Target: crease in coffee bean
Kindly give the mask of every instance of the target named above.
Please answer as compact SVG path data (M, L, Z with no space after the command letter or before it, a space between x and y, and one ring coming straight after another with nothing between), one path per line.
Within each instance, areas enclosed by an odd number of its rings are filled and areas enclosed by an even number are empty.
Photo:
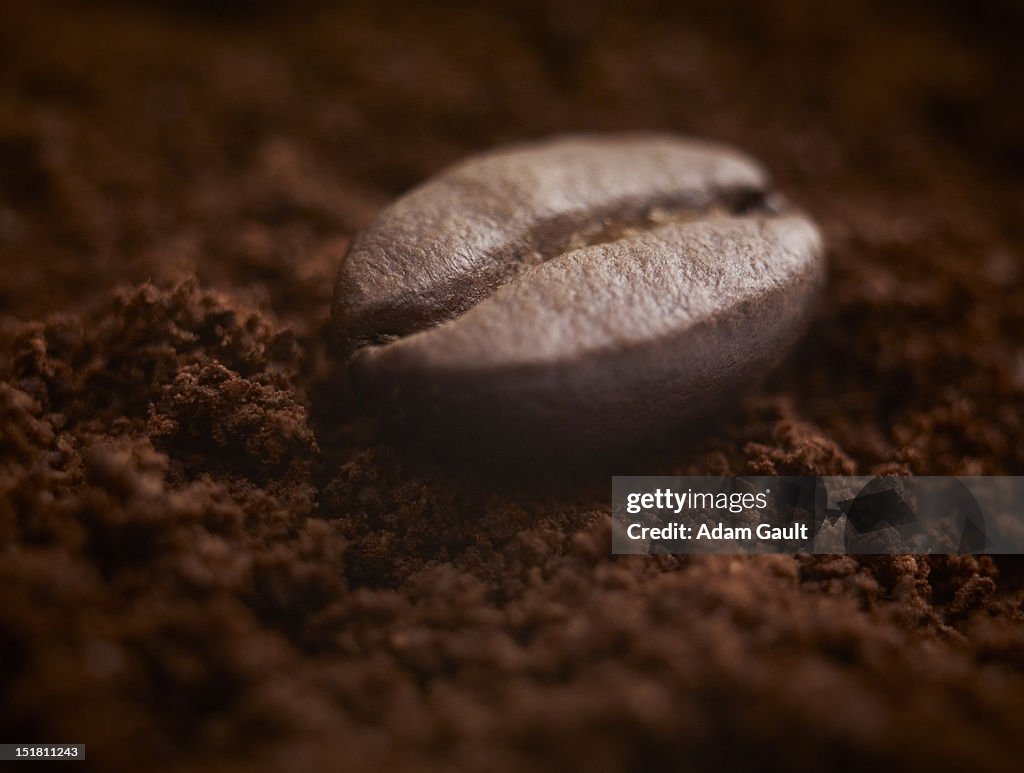
M567 249L569 236L578 229L599 227L602 220L640 220L649 206L692 211L717 204L744 209L768 189L768 175L757 162L737 150L716 143L661 134L641 133L621 135L577 135L495 150L452 167L397 200L355 239L339 273L334 300L334 315L340 348L348 353L391 335L406 335L458 316L515 276L518 267L534 265Z
M564 249L537 262L556 259L567 252L630 238L644 232L671 223L688 222L736 216L741 214L748 215L760 214L762 196L750 201L729 206L717 204L699 210L664 207L654 207L647 211L641 218L617 221L608 220L594 227L581 229L571 235Z
M626 252L650 250L651 245L638 245L634 240L648 234L662 242L684 238L689 229L679 232L679 226L700 226L720 221L723 225L745 223L767 241L775 241L772 235L773 225L789 219L804 220L802 213L787 204L776 211L785 200L779 197L770 211L766 205L757 214L748 209L745 214L734 214L719 206L698 212L655 213L644 221L652 226L623 234L615 238L600 239L577 248L563 250L553 257L528 268L483 298L481 303L496 299L506 285L532 282L530 272L561 259L569 260L580 259L596 266L604 260L590 251L595 247L612 247L621 241ZM423 340L431 338L445 328L458 324L477 307L479 303L449 319L402 336L392 336L389 341L365 345L352 353L351 362L356 365L371 363L390 348L388 344L414 343L413 339ZM777 254L750 258L761 266L756 272L765 285L755 290L745 289L744 305L754 308L779 290L773 277L773 266L788 249L776 243ZM693 266L699 266L702 272L715 272L716 253L710 244L687 254L683 260ZM574 353L580 357L577 364L615 352L622 342L616 342L606 347L581 348ZM701 324L713 327L720 318L735 313L737 308L725 306L709 313L705 308L700 310ZM550 283L556 281L576 298L581 288L566 284L557 273L548 272L543 281ZM654 345L679 336L678 327L661 336L647 337L647 344ZM691 299L684 296L677 299L676 313L688 310ZM466 375L472 372L473 366L465 363L461 368ZM515 368L531 367L517 360ZM723 289L715 283L713 292ZM793 246L797 253L806 248ZM672 232L670 238L661 235ZM796 257L796 262L802 262L803 258ZM567 359L562 364L571 365Z
M790 208L783 195L775 193L768 195L762 190L736 191L732 196L720 195L718 200L701 207L680 206L677 202L653 205L635 217L620 217L613 206L608 214L593 217L590 221L577 226L555 244L537 245L538 238L532 234L527 240L532 246L517 252L498 251L492 260L505 263L505 271L500 274L500 279L468 303L464 302L458 312L440 321L426 320L409 333L381 333L358 344L352 353L364 347L385 345L414 333L446 325L461 317L503 285L520 280L530 269L547 262L556 260L574 251L631 238L643 233L672 223L693 222L739 216L769 216L782 214ZM558 229L552 228L552 220L538 225L534 233L548 233Z

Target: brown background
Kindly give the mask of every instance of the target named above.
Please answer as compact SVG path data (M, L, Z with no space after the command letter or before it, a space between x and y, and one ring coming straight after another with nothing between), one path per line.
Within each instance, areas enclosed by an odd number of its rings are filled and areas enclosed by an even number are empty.
M137 770L144 755L159 767L301 769L459 769L857 766L883 763L947 769L1016 767L1024 748L1024 573L1018 560L961 557L620 559L610 557L607 478L567 482L546 491L499 487L389 445L346 390L328 349L327 314L334 272L353 233L393 196L474 150L569 130L664 129L730 141L764 161L787 193L819 219L830 245L830 285L819 320L792 359L721 428L701 438L679 436L643 464L652 473L1016 474L1024 470L1024 212L1024 70L1018 58L1024 13L1010 0L938 4L767 2L727 8L711 0L671 10L649 3L492 3L485 8L433 4L111 3L4 2L0 17L0 740L84 742L95 768Z

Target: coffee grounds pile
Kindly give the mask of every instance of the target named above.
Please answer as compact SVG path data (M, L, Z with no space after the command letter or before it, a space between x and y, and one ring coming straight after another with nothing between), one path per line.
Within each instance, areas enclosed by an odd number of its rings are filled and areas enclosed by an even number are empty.
M611 557L608 477L603 474L541 485L497 483L388 440L347 388L327 331L333 276L351 238L388 201L446 165L484 148L568 131L665 130L717 139L750 151L821 225L829 243L829 287L816 324L794 355L711 433L677 438L635 464L645 474L1019 474L1024 472L1024 114L1018 49L1024 14L1012 0L936 4L760 2L741 12L707 0L679 10L646 3L347 4L194 2L89 4L9 0L0 11L0 741L84 743L97 770L455 770L865 767L992 770L1016 768L1024 748L1024 562L1006 557Z

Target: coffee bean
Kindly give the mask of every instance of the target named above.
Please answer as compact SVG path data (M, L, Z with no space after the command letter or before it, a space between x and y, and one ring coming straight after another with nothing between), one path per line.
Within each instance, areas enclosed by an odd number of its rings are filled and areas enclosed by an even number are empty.
M422 428L520 449L611 448L663 433L709 415L780 360L804 329L824 277L823 246L815 224L770 192L767 175L755 161L724 146L666 136L569 137L475 156L442 173L392 204L355 240L339 272L333 317L357 386L391 416Z

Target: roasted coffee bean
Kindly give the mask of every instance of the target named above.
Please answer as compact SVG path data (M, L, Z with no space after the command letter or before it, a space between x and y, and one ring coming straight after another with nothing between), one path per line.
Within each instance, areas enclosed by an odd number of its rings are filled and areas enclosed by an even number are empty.
M449 169L393 203L355 240L339 272L333 316L357 388L407 424L523 449L613 447L669 431L712 413L781 359L805 327L824 278L823 244L814 223L770 192L766 172L752 159L723 146L668 136L575 136L483 154Z

